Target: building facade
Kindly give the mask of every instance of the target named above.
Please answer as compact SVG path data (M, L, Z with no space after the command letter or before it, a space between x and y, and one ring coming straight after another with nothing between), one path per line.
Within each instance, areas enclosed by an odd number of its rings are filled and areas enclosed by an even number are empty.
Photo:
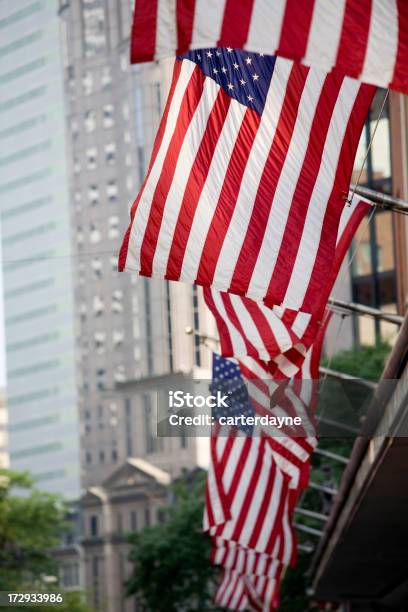
M74 312L70 218L70 205L66 159L64 92L58 15L55 0L6 0L0 3L0 172L1 230L3 266L7 372L7 402L8 406L11 468L29 469L41 489L64 494L68 498L78 497L80 490L79 440L75 351Z
M2 392L0 396L0 469L9 467L8 435L7 427L8 423L7 405L6 404L4 392Z
M85 0L81 2L60 2L62 42L65 52L65 88L71 165L69 182L72 204L71 221L77 258L75 285L80 420L81 424L82 482L85 487L97 485L130 456L146 457L150 433L147 429L140 444L136 444L141 426L151 428L144 415L148 405L124 396L115 390L120 383L210 365L210 353L202 349L195 337L186 336L184 329L188 326L200 327L207 322L202 299L192 287L117 273L117 257L121 241L129 221L130 206L143 180L171 77L172 65L164 63L130 68L128 56L129 35L131 24L131 3L127 0Z

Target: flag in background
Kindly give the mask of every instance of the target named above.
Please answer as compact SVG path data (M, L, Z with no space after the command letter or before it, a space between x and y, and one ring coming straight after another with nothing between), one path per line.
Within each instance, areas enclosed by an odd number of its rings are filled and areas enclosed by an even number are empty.
M263 301L269 306L278 305L310 313L332 266L337 233L361 129L375 89L347 77L335 70L329 74L301 66L285 59L223 48L194 51L176 60L170 93L155 143L147 176L131 211L131 223L123 241L118 268L150 276L193 283Z
M136 0L131 39L131 63L148 61L207 46L234 47L281 56L330 72L333 67L337 67L347 75L375 85L408 93L408 3L404 0L304 0L300 1L286 0L176 0Z

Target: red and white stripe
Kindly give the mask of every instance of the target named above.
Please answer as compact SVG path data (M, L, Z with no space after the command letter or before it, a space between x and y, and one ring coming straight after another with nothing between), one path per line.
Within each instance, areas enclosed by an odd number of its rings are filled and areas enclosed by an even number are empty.
M136 0L131 43L131 59L132 63L152 60L185 52L189 49L215 46L239 48L286 57L329 72L335 66L350 76L380 86L408 93L408 3L404 0L303 0L299 2L291 0L220 0L210 2L206 0Z
M272 578L279 579L283 568L282 564L276 559L267 555L255 552L254 550L246 549L238 545L230 546L226 541L214 539L214 542L211 555L211 563L218 565L242 575L261 576Z
M233 571L226 570L215 597L215 601L216 605L232 610L246 610L264 612L272 612L277 609L279 602L279 580L262 576L243 576Z
M283 537L290 526L288 514L290 510L288 480L277 466L271 449L264 437L229 437L224 447L224 453L216 459L215 469L219 471L222 481L222 485L229 505L231 518L220 525L210 527L209 532L213 537L235 542L245 548L249 548L261 553L265 553L279 559L279 537Z
M354 234L365 215L371 207L367 201L361 198L354 197L351 206L347 205L342 211L336 245L334 262L324 287L321 287L315 301L312 314L308 314L278 307L269 308L261 302L257 302L249 298L205 288L203 292L206 303L212 312L216 320L220 342L220 353L225 357L239 358L247 355L262 360L268 361L274 359L279 371L285 370L289 361L293 362L298 350L302 361L304 354L303 347L308 348L316 337L328 298L330 296L341 265L351 244ZM287 352L295 347L295 351Z
M166 107L155 143L147 176L131 212L131 223L123 242L119 259L119 269L133 271L143 275L194 283L291 309L312 313L317 293L324 284L332 266L338 227L361 129L374 92L373 88L335 72L328 74L300 66L282 58L277 58L262 116L232 99L190 59L176 60L173 79Z

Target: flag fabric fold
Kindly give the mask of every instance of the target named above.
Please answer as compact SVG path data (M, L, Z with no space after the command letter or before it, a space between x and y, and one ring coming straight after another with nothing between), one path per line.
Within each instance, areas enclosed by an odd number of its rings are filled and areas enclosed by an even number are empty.
M408 93L408 3L404 0L303 0L299 2L291 0L177 0L136 0L131 39L131 63L149 61L208 46L233 47L285 57L328 72L335 68L342 70L347 75L378 86Z

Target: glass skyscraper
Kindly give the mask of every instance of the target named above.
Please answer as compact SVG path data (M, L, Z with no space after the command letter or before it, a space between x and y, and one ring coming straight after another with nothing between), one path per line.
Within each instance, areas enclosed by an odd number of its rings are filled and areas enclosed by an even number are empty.
M63 494L68 498L78 497L80 487L79 447L80 443L76 383L74 312L69 206L62 57L61 53L58 8L56 0L3 0L0 5L0 187L7 367L7 395L9 418L10 458L12 469L28 469L42 489Z

